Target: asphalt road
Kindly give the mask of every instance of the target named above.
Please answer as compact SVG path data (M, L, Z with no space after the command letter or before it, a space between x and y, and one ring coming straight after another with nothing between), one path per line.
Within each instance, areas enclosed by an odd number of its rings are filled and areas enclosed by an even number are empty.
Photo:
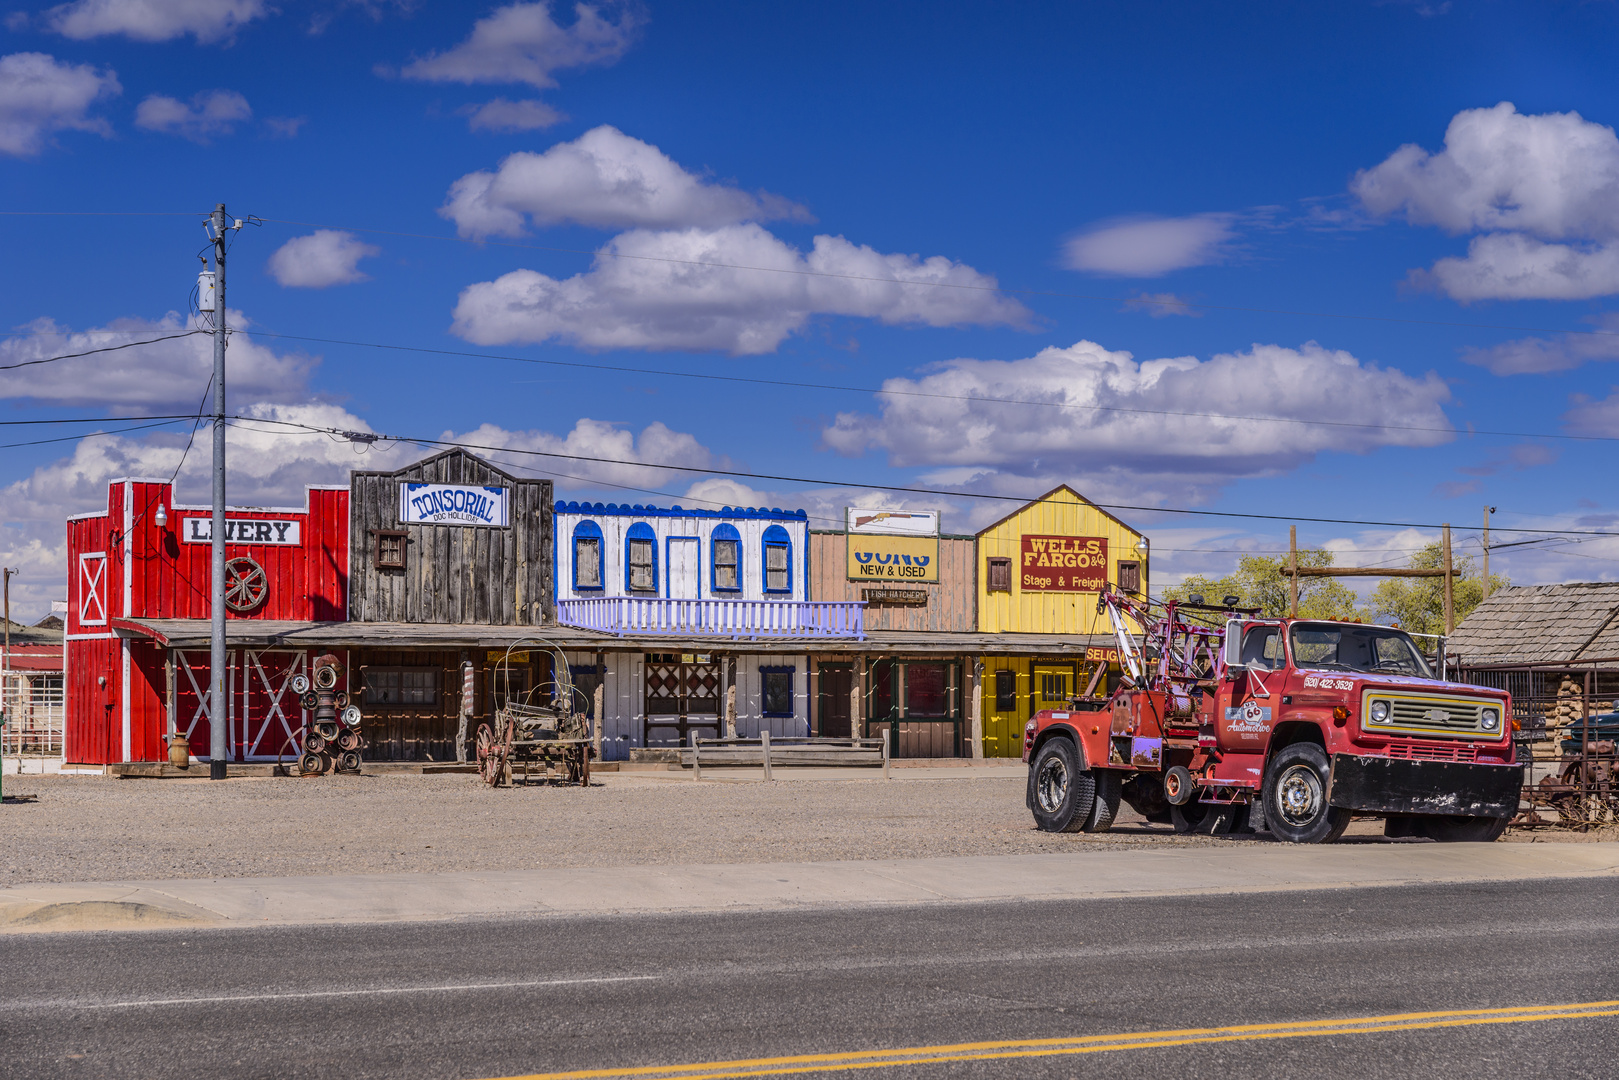
M989 1076L1274 1077L1612 1077L1619 1069L1619 963L1611 944L1619 923L1611 879L1111 901L994 904L733 914L129 933L77 933L6 937L0 976L0 1077L297 1077L476 1078L604 1069L631 1076L809 1075L924 1078ZM1478 1012L1573 1005L1580 1009Z

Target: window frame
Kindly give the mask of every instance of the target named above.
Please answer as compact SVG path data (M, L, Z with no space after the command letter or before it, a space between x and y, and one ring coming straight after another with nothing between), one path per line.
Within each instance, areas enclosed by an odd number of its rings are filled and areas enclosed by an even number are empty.
M793 562L792 539L787 530L777 523L765 529L761 538L761 592L766 595L791 595L793 591ZM770 584L770 554L772 548L781 548L785 553L785 565L786 585L781 588L772 588Z
M405 570L408 550L408 531L401 529L377 529L372 532L375 538L374 555L374 568L378 570ZM398 556L396 560L385 553L385 546L390 541L398 541Z
M594 520L586 519L577 523L573 529L571 541L572 583L574 592L601 593L605 591L605 540L601 527ZM579 574L579 540L595 539L597 554L597 585L581 585Z
M773 666L760 666L758 670L760 675L760 700L761 716L767 718L791 718L796 716L796 665L775 665ZM774 675L786 675L788 680L788 712L771 711L768 706L768 677Z
M1116 580L1121 591L1139 595L1142 591L1143 579L1142 571L1144 566L1140 560L1121 560L1117 563ZM1127 571L1134 575L1134 587L1127 586L1126 579Z
M992 556L986 558L986 567L985 572L986 592L991 593L1001 592L1010 593L1012 577L1011 568L1012 561L1010 557L996 557ZM997 569L1005 575L997 585L996 576Z
M362 706L373 706L388 709L438 710L444 701L444 674L442 668L425 665L387 665L383 666L368 666L362 669L360 694ZM430 702L376 701L371 698L371 685L370 680L372 675L392 675L401 676L407 673L426 673L432 675L432 686L433 698ZM395 689L403 693L402 679Z
M744 562L742 538L740 532L730 523L721 523L712 530L710 538L711 554L710 562L711 572L710 592L716 594L742 593L744 586ZM722 564L718 557L718 544L723 542L732 543L735 557L734 565L736 585L732 586L721 585L718 581L718 570Z
M1018 672L1014 669L997 669L994 673L994 684L993 688L994 712L1016 712L1018 705L1017 682ZM1002 689L1003 682L1009 684L1009 691L1003 695Z
M642 521L636 521L626 531L624 541L624 586L627 594L638 596L659 596L658 538L650 525ZM647 587L637 587L633 585L635 565L632 557L633 545L639 542L646 542L649 555L648 567L651 575L651 585Z

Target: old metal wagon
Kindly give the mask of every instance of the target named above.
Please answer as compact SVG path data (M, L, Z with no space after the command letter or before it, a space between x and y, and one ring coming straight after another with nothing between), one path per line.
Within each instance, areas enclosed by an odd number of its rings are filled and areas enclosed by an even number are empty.
M590 781L590 763L595 753L591 717L581 708L583 696L573 684L566 658L558 651L553 653L556 679L518 696L510 692L510 666L504 659L497 673L507 689L496 712L495 725L481 724L477 733L477 756L480 778L492 787L510 786L518 773L526 784L537 773L541 779L556 778L588 788Z

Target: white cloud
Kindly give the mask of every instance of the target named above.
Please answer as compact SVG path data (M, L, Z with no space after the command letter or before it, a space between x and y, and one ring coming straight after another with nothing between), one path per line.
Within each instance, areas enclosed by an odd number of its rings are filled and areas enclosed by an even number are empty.
M236 91L213 90L195 94L189 104L167 96L154 94L143 100L137 108L135 119L136 126L148 131L179 136L198 143L207 143L210 138L231 134L236 124L251 119L251 109L245 97Z
M440 215L455 222L461 235L466 237L521 236L527 219L537 226L570 223L606 228L649 228L712 227L773 218L807 218L804 209L769 193L751 194L730 186L708 182L682 168L656 147L603 124L571 142L559 143L543 153L519 152L506 157L496 172L478 171L463 176L452 185Z
M1565 334L1552 338L1531 337L1509 341L1487 348L1466 350L1461 357L1465 362L1484 367L1497 376L1532 373L1547 374L1574 369L1589 361L1619 360L1619 313L1608 313L1588 320L1600 328L1595 332L1580 334Z
M1233 479L1274 474L1298 467L1322 452L1366 453L1385 446L1432 446L1452 438L1442 404L1450 397L1446 385L1432 372L1420 380L1311 343L1297 349L1257 344L1243 353L1217 355L1206 361L1185 357L1136 362L1130 354L1082 341L1069 348L1049 348L1031 358L1007 362L956 359L920 379L887 379L883 388L905 395L880 397L880 415L842 412L822 434L827 446L849 456L882 449L896 467L933 466L929 479L983 491L1028 494L1083 476L1083 491L1092 498L1122 496L1129 502L1200 500ZM1426 431L1330 426L1356 423L1439 429ZM1280 417L1284 422L1161 413L1221 413L1233 417ZM1047 405L989 403L984 397Z
M96 404L128 412L194 410L213 374L213 338L198 333L192 336L0 372L0 400L18 399L65 404ZM27 334L0 341L0 366L181 333L191 328L181 316L172 312L157 320L130 318L114 320L105 327L76 332L43 317L20 328ZM308 380L320 360L300 353L278 353L243 334L235 334L229 345L229 391L247 400L292 401L309 399ZM252 321L233 309L228 324L241 329L249 328Z
M835 236L817 236L807 256L755 224L665 232L634 230L612 239L588 271L561 281L527 269L464 288L454 312L454 331L465 339L484 345L559 339L589 348L719 350L748 355L769 353L815 314L874 318L884 323L937 326L1025 324L1031 316L1020 304L997 293L995 279L947 258L882 253Z
M1069 239L1063 247L1065 265L1072 269L1102 274L1129 277L1156 277L1176 270L1219 262L1225 255L1225 245L1235 236L1232 214L1210 213L1177 218L1145 217L1103 223Z
M624 9L616 23L603 18L596 6L576 4L574 24L564 29L553 20L548 2L510 4L477 21L468 40L445 52L431 54L404 67L399 74L408 79L469 84L492 83L525 83L542 89L556 86L553 71L613 63L626 51L641 20L635 9Z
M265 0L75 0L48 10L43 17L50 29L67 37L80 40L117 35L144 42L166 41L191 34L199 44L229 39L243 25L268 13L270 9Z
M322 229L310 235L289 240L271 255L267 263L267 270L276 281L284 287L319 288L368 280L368 276L359 271L357 264L363 258L379 255L381 249L366 243L350 232Z
M699 468L734 468L729 460L713 453L690 434L674 431L661 422L653 422L637 435L613 423L582 418L562 437L543 430L510 431L487 423L456 438L466 444L567 455L559 458L519 455L506 458L497 453L478 451L499 462L555 477L561 489L585 489L597 485L619 485L630 488L655 490L666 484L679 483L689 474L658 467L675 465ZM615 501L647 501L638 497ZM612 462L634 462L642 464L616 464Z
M89 64L71 65L46 54L27 52L0 57L0 153L16 156L33 156L42 150L50 133L63 130L83 130L110 137L111 129L103 118L89 116L89 109L100 99L116 96L123 91L113 71L99 72Z
M497 98L481 105L467 107L460 111L469 116L469 128L474 131L513 132L540 130L565 120L566 116L544 102L530 99L512 101L505 98Z
M1582 392L1570 396L1571 407L1562 417L1564 429L1574 434L1602 436L1619 436L1619 388L1614 388L1606 398L1594 399Z
M1522 115L1505 101L1493 108L1461 111L1450 121L1443 150L1434 155L1413 144L1401 147L1380 165L1357 174L1350 187L1370 212L1382 216L1402 214L1410 224L1435 226L1455 235L1475 233L1466 257L1448 257L1414 277L1463 302L1490 299L1581 299L1619 292L1619 139L1612 128L1584 120L1577 112Z

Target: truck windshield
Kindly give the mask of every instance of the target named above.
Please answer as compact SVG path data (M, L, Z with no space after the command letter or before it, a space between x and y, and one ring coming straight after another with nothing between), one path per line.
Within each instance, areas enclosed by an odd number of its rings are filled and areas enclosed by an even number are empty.
M1291 641L1295 666L1301 668L1395 674L1432 679L1431 670L1408 636L1402 631L1387 627L1325 623L1297 623L1291 629Z

